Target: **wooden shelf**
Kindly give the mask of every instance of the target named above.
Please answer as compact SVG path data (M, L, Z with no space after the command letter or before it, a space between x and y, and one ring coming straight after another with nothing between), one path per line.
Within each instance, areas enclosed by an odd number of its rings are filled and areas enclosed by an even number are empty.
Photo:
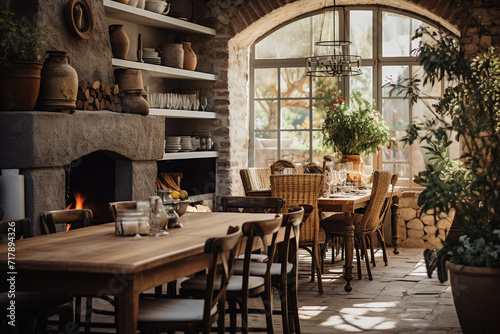
M149 72L151 76L170 79L186 79L184 80L192 79L199 80L216 81L216 75L208 73L187 70L158 65L127 60L115 58L112 58L112 65L116 67L136 69L144 70Z
M193 119L217 119L217 113L213 112L204 111L181 110L177 110L161 109L151 108L149 114L149 115L162 116L169 118Z
M215 35L216 33L215 29L203 26L186 21L163 15L146 10L126 5L110 0L104 0L103 2L106 14L107 17L140 25L185 33Z
M189 159L210 158L217 158L219 155L217 151L195 151L191 152L186 152L168 153L164 153L164 155L162 159L159 160L172 160Z

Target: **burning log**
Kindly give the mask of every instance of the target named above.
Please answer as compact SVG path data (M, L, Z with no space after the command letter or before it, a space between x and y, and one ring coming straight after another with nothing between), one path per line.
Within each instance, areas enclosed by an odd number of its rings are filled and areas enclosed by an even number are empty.
M110 84L102 83L99 81L95 81L91 84L87 82L81 81L79 84L77 95L77 101L76 105L77 109L90 110L108 110L118 112L122 112L121 104L121 100L119 96L119 88L117 84Z

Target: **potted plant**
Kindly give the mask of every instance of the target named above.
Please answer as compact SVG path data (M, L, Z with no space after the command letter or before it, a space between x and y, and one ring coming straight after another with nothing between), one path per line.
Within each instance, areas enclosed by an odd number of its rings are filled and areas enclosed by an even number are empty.
M425 72L423 84L445 79L456 84L447 88L442 98L431 108L433 116L409 125L404 141L409 144L419 141L427 144L428 154L433 155L425 170L414 181L426 188L420 195L418 203L423 211L434 210L436 216L456 210L454 223L459 222L462 231L458 240L447 239L437 254L438 265L445 262L450 274L450 282L457 313L463 333L497 333L500 326L498 314L500 307L500 224L500 57L494 48L486 47L480 55L474 57L466 56L459 44L449 36L421 29L416 36L426 35L426 43L420 43L418 59ZM422 93L418 87L420 82L413 77L393 84L394 89L403 90L412 101L418 100ZM452 136L459 140L462 150L460 159L454 160L447 157L445 152L451 144Z
M325 98L317 100L315 107L318 110L326 110L326 116L322 127L323 141L323 145L332 147L334 152L341 153L344 160L353 161L354 167L357 171L356 165L359 166L362 154L375 153L385 144L390 148L396 143L394 139L391 139L390 130L388 125L376 108L374 101L369 101L365 99L357 92L353 92L350 107L349 107L339 93L330 92L324 95Z
M41 27L32 25L26 25L19 21L14 19L14 14L8 11L0 11L0 110L33 110L38 94L40 86L41 70L42 66L41 61L45 55L42 47L45 43L49 35L49 28L45 26Z

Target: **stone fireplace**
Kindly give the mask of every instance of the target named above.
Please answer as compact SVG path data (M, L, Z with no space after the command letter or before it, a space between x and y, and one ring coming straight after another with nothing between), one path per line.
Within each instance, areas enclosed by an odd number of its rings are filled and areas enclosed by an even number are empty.
M155 192L155 183L157 176L157 162L163 155L165 124L163 117L116 113L105 111L78 111L73 114L46 112L0 112L0 169L19 169L25 180L25 205L26 217L32 219L32 235L40 235L40 215L47 210L65 209L67 204L67 169L90 157L99 155L90 174L95 174L100 160L107 165L107 174L114 178L107 186L115 189L108 190L106 201L133 200L146 198Z

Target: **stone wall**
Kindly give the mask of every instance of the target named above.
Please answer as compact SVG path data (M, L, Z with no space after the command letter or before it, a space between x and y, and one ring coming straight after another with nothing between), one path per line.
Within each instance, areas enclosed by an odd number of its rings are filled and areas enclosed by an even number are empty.
M399 243L400 247L417 248L429 248L427 249L437 248L442 246L442 242L448 234L454 217L454 212L451 212L449 216L442 214L438 217L434 217L433 212L422 212L417 203L419 192L413 191L408 191L403 193L399 201L399 217L398 221L399 229Z

